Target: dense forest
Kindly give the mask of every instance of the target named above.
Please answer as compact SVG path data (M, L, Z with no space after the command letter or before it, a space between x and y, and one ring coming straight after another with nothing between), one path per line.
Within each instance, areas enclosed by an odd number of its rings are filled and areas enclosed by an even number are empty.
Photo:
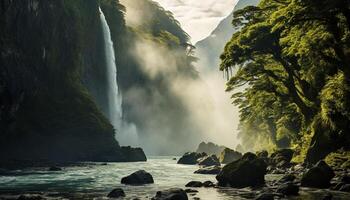
M233 26L240 28L240 32L235 33L225 48L225 52L221 56L222 63L220 68L229 80L227 84L227 91L233 91L232 99L240 109L240 135L245 146L255 149L295 148L297 152L296 161L304 161L314 163L324 158L331 152L341 149L349 150L350 139L349 133L350 127L350 81L350 47L350 6L348 1L338 0L333 1L295 0L262 0L258 6L250 6L234 13ZM236 74L231 73L236 69Z

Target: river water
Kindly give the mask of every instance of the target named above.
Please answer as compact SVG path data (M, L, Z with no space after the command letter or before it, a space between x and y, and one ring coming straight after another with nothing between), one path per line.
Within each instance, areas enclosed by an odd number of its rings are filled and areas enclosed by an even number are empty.
M54 199L106 199L107 194L115 188L122 188L125 192L127 197L124 199L133 199L137 197L141 199L149 199L155 196L157 191L176 187L179 188L184 188L185 184L192 180L201 181L205 181L209 180L215 182L215 176L194 174L193 172L198 169L198 166L181 165L177 164L173 157L150 157L147 162L127 163L108 163L106 166L101 163L85 163L81 165L72 167L65 167L62 171L52 172L45 169L32 169L2 172L0 176L0 199L13 198L17 195L26 193L43 194L48 197ZM189 195L190 199L197 197L203 200L215 200L250 199L254 198L256 192L250 189L213 188L198 188L199 193L194 196ZM121 178L141 169L145 170L153 175L155 183L143 186L128 186L120 184ZM288 199L318 200L329 191L323 190L307 190L303 189L300 196ZM334 193L334 199L350 199L350 195L345 193ZM269 181L280 178L280 176L269 175L265 178Z

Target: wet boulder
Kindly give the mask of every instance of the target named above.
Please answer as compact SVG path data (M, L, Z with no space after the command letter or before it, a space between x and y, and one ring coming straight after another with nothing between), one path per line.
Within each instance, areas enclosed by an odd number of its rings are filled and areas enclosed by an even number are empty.
M221 167L217 166L211 166L209 167L201 168L194 172L196 174L209 174L216 175L220 173L221 169Z
M211 181L207 181L203 182L203 187L210 188L208 187L213 187L216 185Z
M203 166L207 166L205 167L212 166L219 166L221 165L219 160L216 155L210 155L212 156L207 156L199 159L198 161L198 165Z
M285 183L292 182L296 179L296 176L292 174L288 174L284 176L277 182L281 183Z
M205 153L187 152L189 153L186 153L179 159L177 163L180 164L192 165L196 165L198 163L198 159L202 158L208 155Z
M228 148L225 148L221 153L220 158L220 162L223 164L227 164L235 161L241 158L242 158L242 154L238 152Z
M113 190L107 195L107 197L112 198L116 198L125 197L125 193L121 188L117 188Z
M191 181L184 186L186 187L203 187L203 183L199 181Z
M188 200L188 197L185 191L181 189L177 188L175 188L171 189L162 191L158 191L156 194L156 196L151 199L153 200Z
M305 187L318 188L326 188L330 187L330 183L331 179L335 176L335 174L332 168L325 163L324 161L321 161L317 163L317 165L308 170L303 176L301 180L301 186Z
M274 166L281 168L285 168L290 167L290 163L293 157L294 151L290 149L281 149L271 154L270 159L271 164Z
M269 153L267 152L269 151L263 150L261 151L259 151L255 154L260 158L268 158Z
M256 186L264 184L265 180L264 179L266 172L267 165L263 159L259 158L253 153L246 153L242 158L238 160L226 165L216 177L220 186L229 186L237 188L242 188L252 186Z
M154 183L154 181L152 175L147 172L143 170L140 170L126 177L122 178L121 182L122 184L133 185L137 185L150 184Z

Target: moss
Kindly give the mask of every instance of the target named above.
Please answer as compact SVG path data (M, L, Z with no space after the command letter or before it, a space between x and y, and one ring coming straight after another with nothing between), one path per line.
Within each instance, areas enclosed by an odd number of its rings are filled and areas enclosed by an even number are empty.
M325 162L330 166L335 169L349 169L350 167L350 151L339 150L336 152L331 153L325 158Z

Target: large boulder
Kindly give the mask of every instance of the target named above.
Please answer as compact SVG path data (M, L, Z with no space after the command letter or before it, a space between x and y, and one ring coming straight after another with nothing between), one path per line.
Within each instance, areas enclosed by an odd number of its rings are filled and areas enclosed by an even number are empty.
M277 167L282 168L289 167L290 165L290 163L293 157L294 151L290 149L281 149L271 154L270 161L272 165Z
M238 152L228 148L226 148L221 152L220 157L220 162L223 164L227 164L235 161L241 158L242 158L242 154Z
M177 188L175 188L171 189L162 191L158 191L156 194L156 196L151 199L153 200L188 200L188 197L185 191L181 189Z
M208 155L205 153L187 152L189 153L186 153L179 159L177 163L180 164L194 165L198 163L198 159L202 158Z
M203 143L200 143L196 151L197 153L201 153L204 152L209 155L213 155L212 154L219 156L220 154L225 148L224 146L220 146L211 142L205 143L206 142L201 142Z
M205 167L212 166L219 166L221 165L219 160L216 155L210 155L212 156L207 156L203 158L200 158L198 161L198 165L203 166L207 166Z
M147 172L143 170L138 170L140 171L135 172L132 174L126 177L122 178L121 182L122 184L133 185L137 185L150 184L154 183L154 181L152 175Z
M209 167L201 168L194 172L196 174L209 174L216 175L220 173L221 169L221 167L217 166L211 166Z
M305 187L320 188L326 188L330 187L330 183L331 179L335 176L335 174L332 168L327 165L324 161L319 161L316 166L313 167L306 172L303 176L301 180L301 186Z
M123 155L125 161L130 162L143 162L147 161L146 155L145 155L144 151L140 148L133 148L129 146L125 146L127 147L121 147L121 151Z
M259 158L253 153L246 153L242 158L238 160L226 165L222 170L216 177L220 186L229 186L238 188L242 188L244 187L261 185L265 183L264 177L266 173L267 165L263 159Z

